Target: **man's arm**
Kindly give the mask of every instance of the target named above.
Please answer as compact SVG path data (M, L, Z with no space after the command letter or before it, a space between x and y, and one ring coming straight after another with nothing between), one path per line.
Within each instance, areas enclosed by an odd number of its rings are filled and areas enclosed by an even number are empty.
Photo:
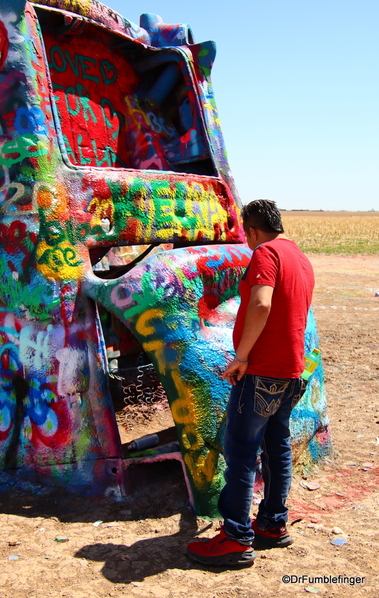
M248 361L249 353L263 330L270 312L273 291L273 287L266 285L254 285L251 289L251 293L249 303L247 309L241 338L236 353L236 358L223 373L222 378L227 380L230 384L235 385L237 380L240 380L245 373L248 367L248 363L240 363L240 361Z

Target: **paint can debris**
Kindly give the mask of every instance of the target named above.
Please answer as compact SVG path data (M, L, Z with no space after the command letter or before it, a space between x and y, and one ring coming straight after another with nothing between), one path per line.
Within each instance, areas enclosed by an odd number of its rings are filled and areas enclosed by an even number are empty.
M159 438L157 434L150 434L141 437L132 441L128 446L128 450L132 450L137 451L143 450L157 446L159 443Z

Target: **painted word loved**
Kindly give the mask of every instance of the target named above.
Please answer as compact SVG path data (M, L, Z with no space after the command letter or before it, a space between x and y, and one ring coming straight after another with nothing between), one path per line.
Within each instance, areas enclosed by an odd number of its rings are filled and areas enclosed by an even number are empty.
M82 77L83 80L90 80L96 83L102 81L105 85L109 85L113 83L117 80L118 74L116 66L105 58L98 63L94 58L79 54L75 54L73 60L68 50L64 50L58 46L52 46L50 50L50 58L49 67L54 69L59 72L65 72L69 66L76 77Z

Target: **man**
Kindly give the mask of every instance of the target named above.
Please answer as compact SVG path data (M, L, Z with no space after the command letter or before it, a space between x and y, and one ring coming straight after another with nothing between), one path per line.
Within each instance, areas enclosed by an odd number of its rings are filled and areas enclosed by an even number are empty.
M285 547L293 542L286 529L288 510L285 505L291 484L292 468L289 423L291 411L305 391L306 383L300 377L304 368L304 334L314 286L314 276L311 264L295 243L285 237L280 213L273 201L257 200L242 208L242 219L247 242L253 253L250 263L240 283L241 304L236 319L233 335L236 356L222 375L232 386L228 410L224 446L224 454L227 466L225 477L226 484L219 497L219 511L224 520L220 533L209 541L192 542L186 547L189 558L206 564L225 565L251 565L256 557L251 544L269 547ZM264 482L264 494L255 521L249 518L255 476L257 451L261 447L262 471Z

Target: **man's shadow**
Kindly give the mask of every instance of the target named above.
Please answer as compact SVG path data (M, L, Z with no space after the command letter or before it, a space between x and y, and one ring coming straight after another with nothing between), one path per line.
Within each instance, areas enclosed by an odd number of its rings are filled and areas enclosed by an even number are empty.
M188 495L180 464L176 461L165 461L161 463L142 464L128 469L129 491L129 498L127 506L130 510L129 521L141 521L141 530L143 525L142 521L148 518L153 526L153 520L157 519L157 529L150 532L151 537L143 539L136 541L132 544L96 543L84 546L75 553L75 557L99 562L105 561L101 573L111 582L125 584L139 581L170 569L185 569L197 566L189 561L186 556L186 546L193 538L202 537L204 532L212 527L212 523L204 521L198 532L197 517L189 506ZM167 528L161 523L175 513L180 515L179 530L171 535L165 535Z
M108 544L98 543L85 546L75 553L75 557L99 562L104 560L104 565L101 572L111 582L125 584L142 581L147 577L153 576L169 569L186 569L198 566L190 563L186 556L186 546L191 539L212 527L212 523L204 523L201 529L197 532L196 518L192 513L181 513L180 528L177 533L140 540L130 545L107 543ZM198 567L203 568L199 563Z
M136 541L132 544L98 543L84 546L75 553L75 557L98 562L105 561L101 572L110 582L124 584L142 581L146 578L163 572L170 569L179 569L183 570L191 568L203 570L208 570L207 566L192 562L186 555L186 547L189 542L215 535L215 533L203 534L212 528L216 531L217 523L203 521L198 530L197 517L189 508L187 492L179 463L165 462L139 466L134 471L130 486L134 490L131 496L132 520L136 521L148 518L160 520L169 517L175 512L180 513L179 530L171 535L163 535L156 529L156 537L151 531L151 538ZM220 573L231 567L219 566L212 566L213 573Z

